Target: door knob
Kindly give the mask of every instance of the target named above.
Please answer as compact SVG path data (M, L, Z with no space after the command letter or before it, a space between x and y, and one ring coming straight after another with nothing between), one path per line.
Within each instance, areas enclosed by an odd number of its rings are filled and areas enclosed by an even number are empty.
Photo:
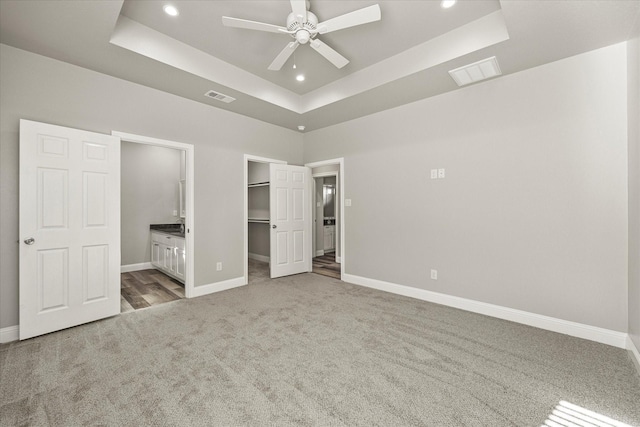
M29 238L24 240L24 243L28 245L33 245L35 243L35 239L33 238Z
M275 225L272 225L272 228L275 229L277 228L277 225L273 224Z

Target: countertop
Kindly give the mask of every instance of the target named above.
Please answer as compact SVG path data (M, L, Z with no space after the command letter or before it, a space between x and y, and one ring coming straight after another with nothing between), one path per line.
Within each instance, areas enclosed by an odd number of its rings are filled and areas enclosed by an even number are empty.
M184 229L183 224L150 224L150 230L153 231L168 234L173 236L185 238L185 234L182 230Z

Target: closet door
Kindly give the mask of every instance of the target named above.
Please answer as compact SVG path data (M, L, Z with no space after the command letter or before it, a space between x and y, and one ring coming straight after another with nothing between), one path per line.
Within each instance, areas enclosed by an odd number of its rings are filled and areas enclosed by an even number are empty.
M293 166L271 163L270 168L270 261L271 278L284 276L311 271L311 255L309 251L310 245L308 240L311 236L311 210L309 198L311 189L311 171L308 167Z

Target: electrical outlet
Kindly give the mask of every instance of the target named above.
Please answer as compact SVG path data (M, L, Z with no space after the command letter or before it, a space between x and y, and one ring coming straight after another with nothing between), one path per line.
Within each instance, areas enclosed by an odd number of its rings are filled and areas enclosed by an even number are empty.
M216 271L222 271L223 267L222 266L222 262L217 262L216 267Z
M431 269L430 274L431 279L433 280L437 280L438 277L437 276L438 273L437 270L433 269Z
M351 199L345 199L345 207L349 207L352 206L352 202Z
M430 174L430 178L433 179L437 179L438 177L438 170L436 169L431 169Z
M441 168L437 170L438 174L438 178L441 179L445 178L445 169L443 168Z

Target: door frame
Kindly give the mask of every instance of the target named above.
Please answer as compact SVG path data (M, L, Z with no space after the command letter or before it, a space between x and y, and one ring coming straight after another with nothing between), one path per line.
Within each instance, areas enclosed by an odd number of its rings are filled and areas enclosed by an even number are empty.
M121 141L143 144L160 147L176 149L185 151L186 168L185 173L185 203L186 207L185 226L185 245L188 256L186 257L185 280L185 297L190 298L195 297L194 288L194 272L195 268L194 257L195 252L194 247L194 235L195 231L194 222L194 158L194 145L185 143L138 135L117 131L112 131L111 134L120 138Z
M244 154L244 159L243 163L244 167L244 187L243 191L244 197L244 217L243 215L244 223L243 232L244 250L243 254L244 276L244 284L247 285L249 277L248 276L248 165L249 161L260 163L268 163L287 164L286 161L257 156L249 154Z
M314 162L305 164L305 166L312 169L312 179L316 177L313 173L313 168L324 166L339 165L339 186L338 190L340 203L339 214L336 221L340 226L340 255L341 277L345 277L346 263L346 252L345 231L346 227L345 218L345 174L345 166L344 157ZM310 197L311 208L315 210L315 190L312 198ZM310 240L309 244L313 246L313 239L308 239ZM315 254L315 248L312 247L312 254ZM322 174L322 173L316 174L319 178ZM330 172L334 174L336 172Z

